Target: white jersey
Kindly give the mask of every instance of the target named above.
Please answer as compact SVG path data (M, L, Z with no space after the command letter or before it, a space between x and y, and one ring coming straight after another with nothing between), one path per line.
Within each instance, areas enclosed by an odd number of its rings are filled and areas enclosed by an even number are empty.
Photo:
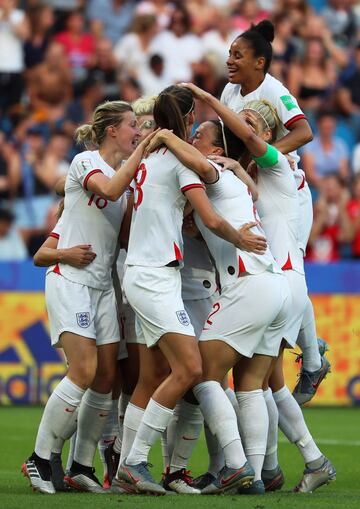
M87 182L92 175L100 172L112 179L116 172L103 160L98 151L86 151L77 155L72 161L65 185L65 194L64 211L61 218L61 234L59 239L58 248L67 248L82 244L91 245L96 257L93 262L83 268L78 268L65 264L57 263L56 270L67 279L93 288L105 290L112 287L111 269L114 259L120 228L126 208L126 198L125 194L114 203L96 195L87 189Z
M303 253L304 257L306 253L306 248L310 234L313 222L313 210L312 197L311 192L305 177L305 172L297 167L293 173L294 175L298 192L301 219L300 220L299 246Z
M196 223L204 238L214 259L219 275L222 288L235 283L240 275L247 274L259 274L266 271L281 272L269 249L262 255L240 250L232 244L218 237L205 227L199 217L195 214ZM216 183L206 186L208 196L215 210L231 224L234 228L238 229L246 223L257 221L254 215L254 206L246 185L230 171L227 170L220 174L220 178ZM264 236L264 233L259 225L250 230L255 234Z
M278 134L278 139L284 137L288 132L289 126L296 121L305 117L296 100L282 83L269 74L266 74L265 78L258 88L245 96L241 95L241 85L228 83L223 90L220 101L236 113L238 113L243 110L246 103L253 100L268 100L276 109L278 115L283 125L283 129ZM291 157L294 158L297 164L300 159L296 151L290 153Z
M182 296L183 300L197 300L206 299L212 296L215 292L217 288L216 281L216 274L215 269L209 255L207 247L204 241L184 235L184 266L181 271L182 289Z
M134 203L126 264L128 265L162 267L176 260L183 266L183 243L182 234L183 212L186 201L184 194L189 189L198 187L205 188L198 176L178 160L173 153L166 148L162 147L141 162L132 186L135 192Z
M294 176L286 157L271 145L267 145L267 151L262 157L254 158L258 166L258 175L257 184L259 196L256 205L271 251L283 271L292 269L303 274L303 257L299 245L300 219L300 210L298 193Z

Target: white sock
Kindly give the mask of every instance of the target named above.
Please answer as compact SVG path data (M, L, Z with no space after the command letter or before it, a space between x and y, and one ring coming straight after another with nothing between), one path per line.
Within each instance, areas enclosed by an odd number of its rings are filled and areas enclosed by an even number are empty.
M65 441L63 438L59 437L56 439L55 440L51 452L54 454L61 454Z
M123 423L123 434L121 452L120 460L119 465L121 465L130 452L135 439L136 434L138 430L144 414L145 410L130 403L129 403L126 410Z
M174 472L186 467L199 438L203 424L204 419L199 405L189 403L185 400L181 400L178 424L177 426L175 443L170 465L170 473Z
M124 420L126 410L131 398L131 395L123 393L122 392L118 401L118 431L116 439L113 448L116 453L121 454L123 434Z
M268 388L264 393L264 398L266 403L269 419L269 423L267 443L263 469L267 470L271 470L275 469L278 465L278 457L277 453L278 445L278 429L279 413L270 388Z
M125 462L130 465L135 465L143 462L147 462L148 455L151 447L165 430L171 417L173 414L173 409L166 408L151 398L146 408L131 450Z
M311 436L306 424L300 407L290 392L287 386L284 386L283 388L273 394L274 399L278 408L279 414L279 427L288 439L291 442L296 444L306 463L319 459L322 455Z
M261 474L266 448L269 421L267 408L262 389L248 391L240 391L236 392L236 397L239 405L240 421L240 432L242 439L246 456L248 460L255 472L254 481L261 480Z
M219 471L223 468L225 464L225 460L223 451L216 436L212 432L205 421L204 429L207 447L209 455L209 459L208 472L212 474L215 478Z
M74 456L74 460L82 465L90 467L92 466L97 444L101 436L112 404L111 393L103 394L96 392L88 388L81 402L78 417L78 424L76 444Z
M173 452L175 444L178 424L180 412L180 403L176 403L178 404L175 406L173 414L170 420L166 430L167 453L169 457L168 466L170 466L170 462ZM165 464L165 460L163 457L164 462Z
M167 433L167 428L161 435L160 439L163 463L163 470L165 473L169 467L170 469L170 458L168 446Z
M302 322L297 341L297 343L302 351L303 356L302 365L305 370L312 372L319 370L321 366L321 358L318 347L315 318L312 302L308 296L307 303L303 317Z
M199 383L193 390L193 391L200 404L203 415L210 429L216 436L224 453L226 465L231 468L240 468L245 464L246 459L239 434L235 412L220 383L213 381Z
M65 440L69 438L73 433L77 415L76 410L80 403L85 391L74 384L68 377L64 377L52 393L45 407L38 431L34 450L38 456L44 459L49 460L56 439L60 437Z
M103 465L104 477L107 473L107 468L105 459L104 455L105 449L110 445L108 444L114 443L116 438L118 434L118 399L116 399L111 401L111 406L108 417L107 417L101 438L98 443L98 449L100 458Z
M71 468L74 458L74 454L76 443L77 431L75 431L71 437L70 440L69 449L66 466L66 472L68 472L72 469Z
M227 396L233 407L237 418L238 425L238 427L240 422L240 418L239 405L234 390L229 387L225 389L225 393Z

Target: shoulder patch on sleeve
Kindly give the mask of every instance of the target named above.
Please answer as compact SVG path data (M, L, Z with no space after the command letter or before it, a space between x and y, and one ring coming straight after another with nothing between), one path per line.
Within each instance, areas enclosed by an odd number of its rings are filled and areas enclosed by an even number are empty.
M288 111L292 111L290 110L295 109L298 107L294 101L293 97L289 95L284 95L280 97L280 99L283 103L285 107Z
M80 160L80 163L83 168L85 171L89 170L93 168L93 166L92 162L88 159L84 160Z

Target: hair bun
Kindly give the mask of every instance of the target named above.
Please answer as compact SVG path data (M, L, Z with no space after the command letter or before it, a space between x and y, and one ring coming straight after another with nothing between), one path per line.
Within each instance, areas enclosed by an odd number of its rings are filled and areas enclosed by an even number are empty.
M259 33L270 43L272 43L274 39L274 26L272 22L268 20L264 20L253 26L250 29Z

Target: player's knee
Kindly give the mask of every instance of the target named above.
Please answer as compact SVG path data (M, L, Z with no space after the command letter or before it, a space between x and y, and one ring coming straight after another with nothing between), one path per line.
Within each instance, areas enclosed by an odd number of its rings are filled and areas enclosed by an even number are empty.
M84 364L80 366L75 370L69 370L68 375L75 384L85 389L89 387L92 383L94 379L96 370L95 366L88 364L84 363Z
M176 373L174 373L178 384L182 386L186 390L192 387L201 381L202 377L202 368L201 363L196 359L190 359L183 363L179 368Z

